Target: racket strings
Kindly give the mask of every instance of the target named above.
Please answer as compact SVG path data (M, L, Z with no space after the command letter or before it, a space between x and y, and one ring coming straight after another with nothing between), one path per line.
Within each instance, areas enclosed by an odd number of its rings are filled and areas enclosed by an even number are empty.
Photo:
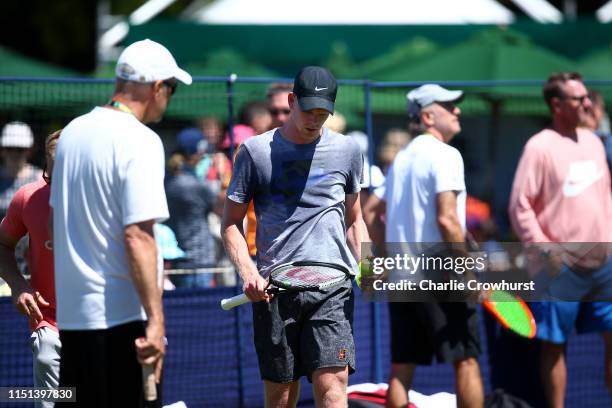
M531 323L529 319L525 314L520 305L516 304L508 303L502 303L498 305L499 311L507 322L510 328L523 335L527 336L531 331Z
M522 301L519 301L510 294L502 291L495 291L491 296L489 306L490 309L503 320L505 326L510 329L523 336L531 338L534 334L534 328L533 317L526 311Z
M274 285L288 289L300 289L304 290L311 289L320 289L331 286L344 281L348 276L346 272L338 268L315 265L304 265L298 266L294 265L290 265L271 272L270 280Z

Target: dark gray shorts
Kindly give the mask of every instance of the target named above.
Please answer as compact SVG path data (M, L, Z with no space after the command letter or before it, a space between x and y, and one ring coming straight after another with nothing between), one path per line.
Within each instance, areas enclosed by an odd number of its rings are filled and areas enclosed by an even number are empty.
M354 297L351 280L339 285L318 291L282 292L276 295L270 303L260 302L253 304L254 339L262 379L278 383L287 383L295 381L305 374L310 381L313 372L319 368L349 366L349 373L353 373L355 366L355 350L352 332Z
M471 357L477 358L481 351L477 311L474 304L455 302L390 302L389 306L391 329L391 362L396 363L408 363L422 365L430 365L435 355L438 362L451 363Z

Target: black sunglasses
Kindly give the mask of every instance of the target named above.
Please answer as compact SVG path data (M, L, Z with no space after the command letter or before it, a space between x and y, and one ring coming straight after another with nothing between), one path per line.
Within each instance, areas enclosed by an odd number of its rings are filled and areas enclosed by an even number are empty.
M290 109L285 108L283 109L276 108L272 108L268 110L272 116L279 116L277 115L282 114L286 115L290 114Z
M3 150L10 152L26 152L30 149L27 148L19 147L2 147Z
M164 82L163 80L163 84L168 87L170 91L170 95L172 95L175 93L178 86L178 82L176 81L165 80Z
M446 110L452 114L457 106L456 103L452 102L436 102L437 104L441 106Z
M579 102L580 104L584 104L584 103L586 99L590 99L590 96L587 94L579 96L563 96L563 99L568 99L570 100Z

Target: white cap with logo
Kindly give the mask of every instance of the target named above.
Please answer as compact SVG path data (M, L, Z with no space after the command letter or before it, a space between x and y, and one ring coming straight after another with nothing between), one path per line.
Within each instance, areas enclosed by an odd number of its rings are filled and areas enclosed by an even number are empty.
M167 48L156 42L146 39L147 40L138 41L128 46L121 54L117 62L116 71L116 76L122 79L137 82L152 82L174 78L188 85L192 84L192 78L190 74L178 67L174 58Z
M458 90L456 91L450 91L436 84L425 84L411 91L407 94L408 104L408 112L413 115L418 114L421 109L436 102L455 102L461 100L463 96L463 92Z
M7 148L16 148L27 149L31 148L34 142L33 134L31 128L25 123L18 121L13 121L4 126L0 139L0 147Z

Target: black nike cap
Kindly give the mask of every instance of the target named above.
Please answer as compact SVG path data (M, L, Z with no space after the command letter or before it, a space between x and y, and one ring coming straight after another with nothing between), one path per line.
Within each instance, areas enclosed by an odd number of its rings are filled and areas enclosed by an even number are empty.
M334 113L334 107L337 91L337 83L335 78L327 69L316 66L306 66L297 75L294 80L293 93L296 95L299 106L302 111L308 111L319 108L326 110L332 114Z

